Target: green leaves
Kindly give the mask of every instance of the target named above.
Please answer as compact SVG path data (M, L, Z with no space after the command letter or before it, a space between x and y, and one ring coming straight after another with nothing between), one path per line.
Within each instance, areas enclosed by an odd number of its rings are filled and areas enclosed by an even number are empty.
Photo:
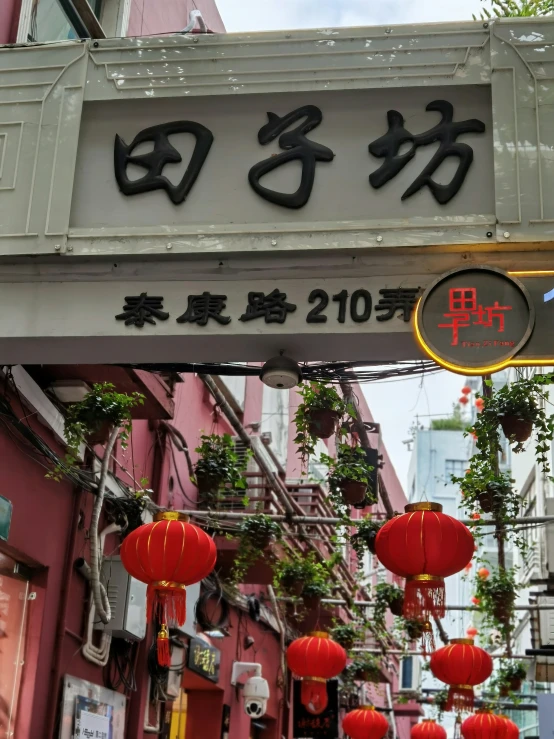
M554 0L490 0L490 10L484 7L480 15L480 19L485 20L497 17L531 17L548 15L554 13ZM478 20L474 13L473 20Z
M333 458L324 454L320 456L320 462L329 468L328 482L329 486L329 499L338 515L346 517L351 506L343 499L342 486L347 481L355 481L369 486L372 478L373 467L368 464L366 454L362 448L339 442L337 446L337 457ZM377 490L368 490L366 496L367 506L377 502Z
M310 412L317 410L334 412L340 420L347 413L355 418L353 407L345 402L332 385L321 382L310 382L302 384L298 392L302 398L302 402L298 407L294 419L297 432L294 442L297 446L301 458L302 464L306 464L308 458L314 454L318 438L311 428Z
M247 481L243 474L247 464L248 456L242 461L237 454L232 437L228 434L220 435L213 434L200 436L201 445L194 450L201 456L194 468L197 484L199 478L212 481L215 488L222 489L228 484L232 490L245 490L247 486Z

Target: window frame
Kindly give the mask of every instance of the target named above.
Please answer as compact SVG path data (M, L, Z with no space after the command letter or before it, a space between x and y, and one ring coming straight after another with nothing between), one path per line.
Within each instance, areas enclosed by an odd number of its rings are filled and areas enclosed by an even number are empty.
M92 9L87 0L57 0L62 11L66 16L68 21L73 27L78 37L83 38L101 39L109 37L123 37L127 34L132 0L102 0L100 11L100 17L96 18ZM16 42L21 43L29 43L29 34L34 0L22 0Z

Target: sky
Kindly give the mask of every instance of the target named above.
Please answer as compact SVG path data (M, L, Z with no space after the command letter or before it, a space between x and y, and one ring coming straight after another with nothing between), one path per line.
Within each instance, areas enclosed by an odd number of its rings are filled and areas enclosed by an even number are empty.
M253 31L350 26L440 22L448 21L471 20L472 13L478 14L483 5L482 0L384 0L384 2L374 2L370 0L215 0L228 32ZM491 7L487 0L485 7Z
M228 32L276 30L301 28L420 23L471 20L472 13L478 14L483 5L482 0L386 0L382 2L367 0L216 0L219 9ZM463 378L446 371L422 381L418 378L396 382L370 383L363 388L375 421L381 423L382 437L403 486L407 491L407 479L410 457L408 446L402 442L410 437L409 430L417 416L426 427L431 416L448 415L460 396ZM485 7L490 7L488 0Z

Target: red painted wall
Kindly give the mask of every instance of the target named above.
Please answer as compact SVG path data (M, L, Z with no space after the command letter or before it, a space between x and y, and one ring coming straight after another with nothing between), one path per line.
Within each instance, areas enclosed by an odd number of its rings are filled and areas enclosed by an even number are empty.
M181 31L188 23L189 12L194 9L200 10L209 29L214 32L223 33L225 29L216 5L215 0L165 0L161 2L157 0L134 0L132 5L127 36L144 36Z

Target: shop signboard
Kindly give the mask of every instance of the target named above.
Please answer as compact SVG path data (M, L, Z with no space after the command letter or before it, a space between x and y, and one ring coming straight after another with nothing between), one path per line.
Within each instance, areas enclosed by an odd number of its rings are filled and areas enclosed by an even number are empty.
M301 681L295 679L293 689L293 739L339 739L339 718L338 681L334 680L327 681L328 706L320 713L315 715L307 710L301 702Z
M417 306L414 315L414 328L417 341L428 356L447 369L464 374L480 375L497 371L509 366L554 365L554 272L519 272L507 273L491 267L468 267L454 270L438 278L426 289Z
M201 639L193 638L189 642L187 668L216 684L219 680L220 650Z

